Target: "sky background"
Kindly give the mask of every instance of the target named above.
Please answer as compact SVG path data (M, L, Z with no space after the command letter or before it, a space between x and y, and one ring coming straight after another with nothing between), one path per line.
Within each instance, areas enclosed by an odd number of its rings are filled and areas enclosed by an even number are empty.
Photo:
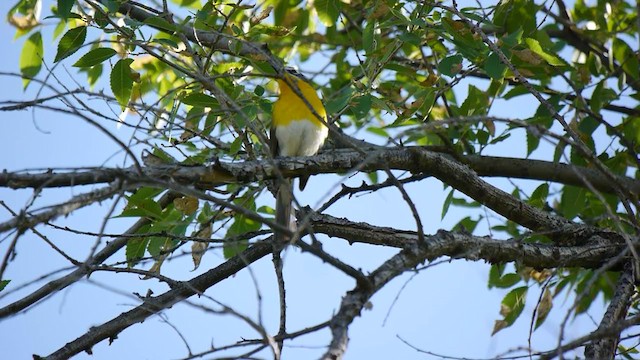
M367 359L380 358L419 359L432 358L403 344L399 337L424 350L455 357L490 357L526 345L533 308L540 293L539 286L531 286L524 312L514 326L491 337L494 321L499 319L499 303L508 290L487 288L489 266L481 262L460 261L444 262L439 263L417 273L409 272L397 278L372 298L373 309L363 311L350 328L350 344L345 359ZM131 294L146 294L150 288L157 296L168 288L154 280L140 280L136 275L96 273L12 318L0 320L0 347L5 359L28 359L32 354L47 355L84 333L92 326L100 325L139 303ZM122 166L123 155L118 145L81 119L41 110L0 113L3 135L0 144L0 169L11 171L39 168L98 166ZM246 324L231 315L209 315L182 303L122 332L112 345L104 341L93 348L94 355L80 354L77 359L178 359L188 355L187 348L167 320L187 339L193 353L205 350L212 344L220 346L260 336ZM310 255L289 247L284 255L289 311L289 332L327 320L338 308L341 297L355 285L354 281ZM256 320L261 316L266 327L273 333L277 332L278 300L271 258L266 257L208 291L207 295ZM339 202L327 211L331 215L400 229L415 230L413 216L396 189L391 188ZM33 233L28 232L18 241L17 256L6 271L6 278L12 280L6 291L53 271L68 267L68 263ZM418 209L427 233L450 228L465 216L477 217L478 212L452 207L444 220L440 219L442 204L449 191L436 178L406 186ZM398 250L356 244L351 246L343 240L320 237L326 251L357 267L372 271ZM557 344L560 326L573 299L556 297L549 319L532 336L532 346L538 350L549 350ZM164 262L162 273L179 280L187 280L223 262L221 251L208 251L195 272L189 253ZM341 183L356 185L362 181L362 176L347 177L324 175L311 178L308 188L299 197L300 203L316 205L326 200ZM56 220L58 225L97 232L114 202L105 201L100 204L81 209L68 218ZM4 54L0 58L0 73L17 73L20 53L25 38L13 39L14 29L1 21L0 39ZM41 227L42 232L71 255L83 260L96 239ZM296 347L284 348L285 359L318 358L329 341L329 331L325 330L296 341ZM0 101L34 99L39 89L34 83L23 93L20 77L1 75ZM566 339L582 335L594 328L602 315L603 303L597 300L587 316L569 320L565 332ZM526 96L508 102L497 101L492 115L524 118L539 106ZM73 196L104 185L44 190L36 201L36 209L64 201ZM2 189L0 199L16 212L31 200L33 191ZM508 140L487 154L524 157L527 148L523 136ZM85 83L85 75L68 66L84 51L80 51L54 71L65 84ZM55 53L51 19L44 31L45 63L50 67ZM44 285L38 282L8 296L0 295L0 308ZM131 218L110 219L105 232L114 233L125 231L132 223ZM130 129L107 123L108 130L127 143L133 134ZM0 234L0 255L4 256L13 234ZM551 147L543 145L532 157L550 159ZM491 183L509 191L513 186L505 179L489 179ZM475 234L488 235L487 221L483 219ZM539 184L531 181L515 181L524 188L530 190ZM13 1L1 1L0 12L5 15ZM12 218L5 209L0 209L0 223ZM122 251L111 257L110 262L122 261L125 257ZM92 100L104 113L111 113L100 100ZM606 143L606 136L597 131L598 143ZM489 212L491 225L497 224L496 215ZM208 299L191 299L214 307ZM104 83L95 88L111 93ZM459 100L464 98L466 85L462 85ZM267 204L274 199L265 196L261 200Z

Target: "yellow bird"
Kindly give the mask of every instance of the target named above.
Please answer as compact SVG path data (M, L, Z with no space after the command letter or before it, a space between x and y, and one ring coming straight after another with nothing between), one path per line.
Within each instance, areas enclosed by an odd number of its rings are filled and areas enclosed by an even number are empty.
M278 100L273 105L272 121L270 133L270 144L273 156L311 156L316 154L328 135L326 111L316 91L305 77L292 68L286 67L284 79L276 79L280 92ZM292 195L293 189L291 180L285 179L277 185L276 202L276 222L295 232L295 227L292 221ZM279 244L292 240L280 231L275 231L275 239ZM299 186L301 191L305 187L308 177L301 177ZM322 117L324 123L317 118ZM294 90L297 86L298 91Z

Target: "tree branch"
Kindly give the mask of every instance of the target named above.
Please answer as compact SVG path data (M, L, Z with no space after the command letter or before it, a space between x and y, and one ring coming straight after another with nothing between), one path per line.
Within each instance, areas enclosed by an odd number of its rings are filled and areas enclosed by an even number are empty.
M631 302L631 298L635 292L635 288L633 272L633 266L628 263L624 270L620 275L615 292L599 326L597 331L602 331L624 320ZM599 338L595 339L585 347L585 355L587 360L612 359L615 357L617 345L620 337L620 332Z
M86 261L86 266L79 267L69 274L49 282L32 293L0 309L0 319L13 315L23 310L55 292L65 288L90 273L92 265L98 265L115 253L127 244L131 237L126 235L134 234L150 221L143 217L132 226L121 236L107 243L107 245L90 259ZM169 192L162 197L158 202L161 207L168 205L177 197L177 193Z
M402 247L402 251L387 261L367 277L369 281L359 283L343 297L340 308L331 321L332 340L327 351L320 359L327 360L340 360L348 347L348 327L367 305L371 297L391 280L405 271L410 270L425 261L431 261L441 256L471 260L484 260L491 263L504 263L517 260L525 265L540 268L563 266L598 267L604 259L615 256L625 250L623 246L613 245L605 246L592 244L573 247L559 247L551 245L528 243L510 240L499 240L440 230L435 235L425 236L424 241L419 241L417 233L377 227L362 223L354 223L347 220L334 218L323 215L311 214L311 221L315 232L344 238L352 242L359 242L380 244Z
M108 199L117 193L123 190L122 182L117 182L106 187L72 197L69 201L53 206L50 210L41 212L37 214L29 216L26 214L21 214L10 220L0 223L0 233L16 228L21 229L27 229L42 223L50 221L61 216L65 216L82 207L101 201Z
M597 190L613 194L615 189L605 176L593 169L561 163L518 158L472 155L457 155L460 159L480 176L487 177L504 177L548 181L577 186L584 186L582 179L587 179ZM207 188L232 182L249 182L278 178L271 160L232 162L217 161L210 165L188 166L178 164L143 167L143 173L146 178L171 178L186 184L198 184ZM139 176L133 169L97 168L85 171L57 172L50 170L39 173L17 173L4 171L0 173L0 187L19 188L59 187L106 183L121 179L139 180ZM274 159L275 163L284 177L295 177L349 171L353 169L353 164L362 161L362 154L347 149L322 153L313 157L285 158ZM429 171L417 167L417 164L411 162L410 153L413 148L431 152L446 159L453 160L452 156L425 148L402 147L400 148L378 148L379 153L378 162L369 161L362 167L362 171L373 171L385 169L381 160L392 158L396 159L388 166L394 170ZM640 180L618 175L615 180L631 192L640 196Z
M85 334L74 340L42 359L52 360L59 359L67 359L83 351L90 351L94 345L105 339L114 340L121 331L136 323L143 321L147 318L193 295L203 292L210 287L231 276L257 260L271 253L272 247L271 242L263 241L253 245L241 253L218 266L186 282L182 282L170 290L156 297L145 298L142 304L124 313L101 325L92 328ZM40 358L36 354L33 358Z
M530 243L512 239L504 240L475 236L467 233L439 230L435 235L426 235L424 243L419 243L417 232L400 230L387 227L380 227L360 222L353 222L346 219L335 218L329 215L309 212L310 208L304 208L308 213L310 223L315 233L321 233L329 236L342 238L352 243L356 242L374 245L389 246L399 248L405 248L413 246L423 246L427 248L423 252L425 259L430 261L443 256L448 256L455 259L462 259L476 261L483 260L491 264L506 263L515 261L526 266L538 268L574 267L591 268L598 268L609 260L614 258L626 249L625 244L603 244L591 243L575 246L559 246L551 244L535 243Z

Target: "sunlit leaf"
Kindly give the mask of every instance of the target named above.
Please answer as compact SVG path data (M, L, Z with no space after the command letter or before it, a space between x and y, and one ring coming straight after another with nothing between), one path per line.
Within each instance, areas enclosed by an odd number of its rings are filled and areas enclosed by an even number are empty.
M87 26L81 26L68 30L63 36L58 45L57 52L55 57L54 62L57 62L64 59L73 54L83 45L86 38L87 32Z
M188 105L202 107L210 107L218 104L216 99L208 95L199 92L195 92L189 94L182 99L183 103Z
M133 83L132 72L130 66L133 60L128 58L119 60L112 69L110 77L110 83L112 91L114 95L123 109L128 105L132 93Z
M28 86L30 79L36 76L41 70L44 52L42 37L40 32L34 32L26 41L22 49L20 57L20 70L22 75L24 76L23 81L24 89Z
M536 54L546 61L549 64L555 66L560 66L565 65L565 62L556 56L544 50L541 46L537 39L530 38L526 38L524 42L532 52Z
M111 48L97 48L91 50L80 58L77 62L72 65L75 67L90 67L99 64L117 54L115 50Z
M159 29L172 33L176 31L176 25L170 23L166 20L158 16L152 16L145 19L144 23L153 27Z
M340 13L340 6L341 2L337 0L316 0L314 3L314 7L318 14L318 17L323 24L328 27L333 27L337 21Z

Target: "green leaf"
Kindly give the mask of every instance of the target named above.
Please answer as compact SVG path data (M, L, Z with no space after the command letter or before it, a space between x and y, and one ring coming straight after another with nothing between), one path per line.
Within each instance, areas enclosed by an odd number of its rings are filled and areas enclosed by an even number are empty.
M42 67L43 55L44 54L42 37L40 32L34 32L25 42L21 53L19 65L22 76L32 78L38 74ZM31 80L23 77L23 85L25 90Z
M72 8L75 2L75 0L57 0L57 8L58 14L61 18L65 19L69 17Z
M500 288L509 288L515 285L521 280L521 276L515 273L508 273L503 275L505 268L505 264L495 264L491 266L489 275L488 288L490 289L495 287Z
M625 72L627 74L634 79L638 79L640 76L640 62L636 54L632 48L624 41L616 37L615 37L612 44L612 48L614 57L620 64Z
M172 247L171 245L172 243L171 239L167 237L163 237L153 236L154 237L149 237L147 249L151 255L155 258L157 258ZM152 231L157 232L157 228Z
M90 67L99 64L117 54L115 50L111 48L97 48L92 50L91 50L84 55L77 61L72 65L75 67Z
M450 77L454 76L462 69L462 65L463 57L460 55L455 55L444 58L438 65L438 69L441 73Z
M177 29L176 25L170 23L166 20L160 17L156 16L145 18L144 23L158 29L166 31L170 33L174 33Z
M211 107L217 105L218 101L214 98L208 95L199 92L195 92L189 94L182 98L182 102L188 105L200 107Z
M580 187L573 186L569 185L565 185L563 188L560 205L561 206L560 211L568 220L571 220L584 210L585 206L585 194L586 190Z
M234 221L228 230L225 237L228 238L232 238L248 232L260 230L261 225L260 223L241 214L234 216ZM226 259L227 259L236 255L247 248L247 240L235 241L225 241L223 248L223 252Z
M536 20L536 6L533 1L525 0L513 0L509 1L501 1L494 12L493 25L501 27L509 33L520 31L522 31L527 34L532 34L535 30L537 25Z
M64 34L59 43L56 56L53 62L58 62L62 60L76 52L83 44L86 38L87 28L84 26L80 26L69 30Z
M582 133L586 135L591 136L596 129L602 124L594 118L590 116L587 116L580 121L578 125L578 130Z
M448 211L450 206L453 199L453 196L455 189L452 189L447 196L443 204L443 206L441 214L441 220L444 219L444 218Z
M472 234L480 220L474 220L469 217L465 217L465 218L461 220L453 227L453 231L465 231ZM455 203L455 198L454 200L454 205Z
M612 89L608 88L606 82L609 80L601 80L595 88L592 94L589 104L595 113L599 113L603 106L618 98L617 94Z
M512 48L519 44L520 44L524 32L522 28L521 28L516 29L516 30L501 38L502 43L506 44L510 48Z
M11 281L12 280L0 280L0 291L2 291Z
M536 54L542 58L549 64L553 66L562 66L566 63L561 59L552 54L548 53L542 49L542 47L538 41L538 40L531 38L526 38L524 41L528 48Z
M488 111L489 100L485 91L482 91L473 85L469 85L468 89L468 93L467 97L463 103L460 108L461 115L465 116L480 115L485 115Z
M534 190L528 201L529 204L538 208L543 208L546 202L546 200L549 194L549 187L548 183L543 183Z
M540 136L531 132L527 131L526 135L527 147L527 157L529 157L533 151L534 151L538 148L540 141Z
M372 126L365 129L369 132L376 135L386 139L390 138L390 137L389 133L385 130L379 127L374 127Z
M162 210L158 204L152 199L143 199L136 203L129 201L126 208L122 212L118 217L144 217L152 219L159 219L161 216Z
M97 80L101 77L103 70L103 64L99 64L89 68L84 68L85 71L86 69L88 83L92 89L95 84L96 84Z
M501 320L496 321L492 335L505 328L511 326L520 315L524 309L528 287L524 286L512 290L502 299L500 313L504 318Z
M126 259L129 267L133 267L144 255L149 241L149 237L144 237L140 238L135 238L128 240L126 247ZM147 225L147 232L149 228Z
M363 41L363 48L366 54L371 54L375 50L376 46L375 39L375 34L376 22L373 18L367 22L367 23L363 31L362 39Z
M352 99L351 105L349 109L354 116L358 119L362 119L366 117L369 112L371 108L372 102L372 96L369 94L361 96Z
M348 104L352 94L354 90L350 87L345 87L340 91L332 96L330 100L326 102L325 107L327 112L330 114L336 113L340 111Z
M336 0L318 0L314 2L315 8L318 14L318 17L323 24L327 27L333 27L337 21L340 13L340 1Z
M117 62L111 71L110 80L111 89L114 95L123 109L127 106L131 96L133 84L133 81L130 66L134 59L126 59L122 59Z
M491 53L487 59L485 63L484 68L485 72L492 78L498 80L503 78L506 73L507 67L506 65L502 63L499 57L496 53Z
M147 217L153 219L160 219L162 215L162 209L158 203L153 198L157 195L162 192L162 190L148 187L141 187L133 194L127 197L127 204L124 210L119 216L124 217L132 216L137 217Z
M174 3L182 7L189 7L196 4L200 4L200 1L198 0L170 0Z

